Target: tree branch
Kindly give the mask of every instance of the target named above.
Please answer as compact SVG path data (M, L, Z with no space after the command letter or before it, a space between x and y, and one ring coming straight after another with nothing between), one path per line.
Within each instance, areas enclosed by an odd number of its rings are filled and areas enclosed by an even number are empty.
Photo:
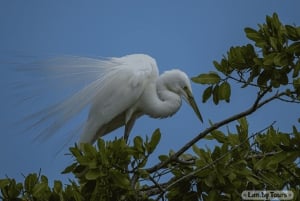
M145 170L149 172L149 173L153 173L159 169L164 167L168 164L175 160L182 154L195 144L197 142L202 139L211 132L227 124L237 120L243 117L247 116L251 114L264 105L282 96L286 95L286 92L277 93L269 98L261 102L260 103L261 100L271 88L271 87L268 88L260 93L258 93L257 97L253 105L248 109L243 112L239 113L219 122L218 122L214 124L210 127L206 129L202 132L197 135L197 136L187 143L180 149L167 160L159 163Z
M227 75L227 78L231 79L240 83L244 83L242 84L247 85L259 88L267 88L267 86L260 86L256 84L254 84L250 82L250 83L245 80L240 74L239 77L240 75L240 79L237 78L230 75Z
M259 159L270 156L273 156L282 152L283 151L275 151L271 152L263 153L253 154L246 157L246 160L250 160L254 158Z
M163 187L157 182L155 180L153 177L149 176L149 178L159 190L161 194L162 193L165 193L165 191Z
M290 103L294 103L299 104L300 102L299 100L296 100L290 97L292 99L290 100L289 100L282 98L279 97L278 99L284 102Z
M217 163L229 154L233 152L235 150L239 148L244 144L250 139L254 137L258 134L263 132L268 129L275 124L275 120L267 127L253 134L239 144L210 163L206 165L199 169L197 169L193 171L188 174L176 179L177 178L171 178L168 182L160 184L156 184L146 189L142 189L143 192L149 196L159 194L158 198L162 197L165 192L173 186L179 182L192 176L212 166ZM262 155L267 156L271 156L276 154L280 152L271 152L269 153L265 153ZM248 159L251 157L257 157L259 158L263 156L261 155L255 154L248 157L246 158Z
M272 123L272 124L262 130L258 132L257 132L246 139L238 145L234 147L229 151L226 153L222 155L218 158L212 162L199 169L197 169L182 177L178 179L172 183L168 186L165 188L167 189L171 188L173 186L177 183L189 177L194 175L199 172L200 172L205 169L212 166L217 163L230 153L242 146L245 143L250 139L254 137L258 134L271 127L275 122Z

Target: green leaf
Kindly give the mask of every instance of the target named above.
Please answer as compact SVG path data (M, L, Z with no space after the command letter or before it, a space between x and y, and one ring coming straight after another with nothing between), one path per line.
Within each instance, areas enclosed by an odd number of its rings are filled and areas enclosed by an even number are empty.
M40 178L41 182L44 183L48 184L48 179L45 175L41 175Z
M97 147L100 153L104 153L105 151L106 145L105 147L105 142L102 138L98 138L97 143Z
M169 152L169 156L173 156L175 153L175 151L171 149Z
M204 183L209 187L213 187L216 183L215 184L216 175L214 174L210 174L204 179Z
M206 88L203 93L202 98L202 102L204 103L211 97L212 93L212 86L211 86L207 88Z
M206 166L207 166L207 162L203 160L196 160L196 164L197 168L198 168L202 171L197 171L198 169L195 170L198 172L196 173L197 177L202 177L204 178L211 174L212 170L213 169L207 168L202 168Z
M250 176L246 176L246 179L251 182L251 183L255 185L259 185L260 184L259 180L258 180L252 176L248 175Z
M263 158L257 161L254 165L254 169L256 170L260 170L265 169L268 163L269 163L269 159L266 157Z
M73 190L72 193L75 200L76 201L83 201L84 199L83 200L83 195L80 194L80 192L76 191Z
M110 172L109 174L112 178L114 182L113 181L113 185L115 185L122 188L126 189L130 188L130 182L128 178L127 179L127 174L123 174L120 172L112 169L112 170L108 171Z
M222 65L221 65L216 61L214 59L213 64L217 70L223 72L223 68Z
M188 154L183 154L179 157L182 159L186 161L195 159L195 157L191 154L186 153Z
M287 85L289 80L288 81L288 77L286 73L282 72L280 75L280 78L277 80L279 81L281 85Z
M219 102L219 85L216 85L213 90L213 102L217 105Z
M204 138L204 139L209 140L215 140L215 138L211 135L206 135Z
M90 168L96 168L97 166L97 162L96 157L93 158L85 156L81 156L83 157L78 157L77 160L80 165L87 166ZM102 164L104 160L105 158L105 157L101 157L102 161ZM76 167L75 165L72 167Z
M288 25L285 26L287 36L290 40L295 41L296 41L300 40L300 35L296 27Z
M148 159L149 158L144 158L139 164L138 162L138 167L141 168L145 167L146 163L147 165Z
M238 119L238 122L243 130L246 132L248 132L248 126L249 128L248 123L248 122L246 117L241 117L243 118Z
M70 147L69 149L73 156L77 157L76 158L80 156L82 156L82 154L79 148L75 145L75 147Z
M151 139L148 145L150 146L146 147L149 149L147 150L150 155L153 151L154 151L158 144L161 138L161 134L159 129L156 129L152 135Z
M239 144L240 144L240 141L239 137L240 139L239 135L233 134L229 134L227 135L228 141L228 142L231 146L235 146Z
M265 70L258 76L257 83L259 86L266 86L268 81L269 81L271 77L271 72L269 70Z
M295 89L299 89L300 87L300 78L295 79L293 81L293 85Z
M204 200L209 201L213 201L218 200L218 194L216 190L210 190L206 199Z
M231 88L229 83L228 82L224 82L219 86L218 95L220 100L226 100L224 101L229 102L230 100L231 92Z
M87 155L92 157L96 157L97 156L97 152L96 148L92 145L88 143L84 143L82 147L83 152Z
M239 69L239 70L247 68L245 57L244 55L248 50L247 46L241 46L243 47L237 46L235 47L231 47L229 52L228 53L228 62L231 64L229 65L235 69ZM248 56L250 55L249 53Z
M134 148L139 151L139 152L144 153L143 144L143 140L140 136L136 136L134 139Z
M221 152L221 148L218 146L217 145L213 151L212 150L211 158L214 160L218 159L221 155L222 153Z
M294 55L295 53L296 56L300 56L300 42L295 42L293 43L289 46L287 50L288 50L289 53Z
M1 181L1 191L0 198L4 197L5 198L11 198L9 199L13 200L13 198L17 198L20 194L23 187L21 183L17 184L15 180L14 179L10 179L4 180L6 179L2 180Z
M192 148L195 154L196 153L199 157L202 161L203 160L207 162L211 162L211 159L210 155L209 157L210 153L203 150L204 149L199 148L195 145L193 145Z
M88 180L95 180L101 176L102 176L102 174L100 170L98 169L89 169L85 175L85 178Z
M4 188L5 186L9 185L10 181L10 179L0 179L0 189Z
M47 184L48 183L39 183L34 186L32 195L36 197L46 197L47 193L49 193L49 188Z
M287 66L289 64L289 60L287 56L287 54L283 53L279 53L275 55L274 60L274 64L277 66L282 66L280 67Z
M255 42L261 41L263 38L260 33L255 30L251 28L245 28L244 30L246 34L247 38L249 38L249 39L254 41Z
M240 143L241 142L243 142L247 140L248 136L248 123L246 117L245 117L238 119L238 121L239 125L236 126L239 136Z
M215 84L219 83L220 79L221 79L219 75L218 74L214 72L211 72L207 74L200 74L199 76L195 77L192 78L192 81L196 83L203 84Z
M213 64L218 71L221 72L226 75L226 74L230 73L228 71L227 64L226 66L222 65L225 63L223 62L221 62L221 64L216 61L213 61Z
M251 70L250 75L247 81L243 86L242 84L242 88L244 88L248 86L249 84L253 82L254 78L256 78L260 73L261 67L257 67L262 65L262 61L261 64L256 64L256 65L252 67L252 72ZM254 60L255 64L257 61L257 63L261 61L262 60L256 59Z
M146 170L142 169L138 169L138 173L140 176L140 177L144 179L149 178L149 174Z
M275 88L279 88L280 86L280 82L277 80L271 80L271 85Z
M270 43L272 48L274 49L272 50L278 51L279 44L278 39L279 38L273 37L268 38L270 39Z
M226 182L223 175L218 173L216 174L217 176L218 182L223 185L226 183Z
M158 157L161 162L165 161L169 159L169 156L167 155L159 155L159 157Z
M78 164L76 161L75 163L71 164L71 165L66 167L61 173L64 174L72 172Z
M62 182L57 180L55 180L54 183L54 187L53 188L54 192L58 193L58 194L62 192L63 188Z
M243 160L242 160L238 162L237 163L235 168L234 166L234 171L237 175L242 176L247 176L252 175L252 171L246 168L243 167L247 165L247 162ZM240 167L240 162L242 165L242 167Z
M277 168L277 166L278 164L287 158L287 154L285 152L281 152L281 153L276 154L268 158L268 163L266 164L266 168L269 169L273 167L275 164Z
M222 132L218 130L215 130L211 132L211 134L219 143L223 143L227 142L227 139L223 132Z
M300 69L300 61L298 61L295 66L294 69L293 74L293 78L294 78L298 77Z
M293 134L295 134L295 135L299 133L296 127L295 126L291 127L293 128Z
M32 193L32 191L35 185L38 181L38 178L36 174L29 174L26 178L24 182L24 186L26 191L30 193Z
M228 178L231 182L237 178L237 175L233 172L232 171L228 174Z
M263 65L268 67L274 64L274 60L276 55L277 57L277 53L271 53L267 55L263 58Z
M281 26L281 23L279 19L278 14L274 12L272 16L273 20L273 22L274 26L278 27Z

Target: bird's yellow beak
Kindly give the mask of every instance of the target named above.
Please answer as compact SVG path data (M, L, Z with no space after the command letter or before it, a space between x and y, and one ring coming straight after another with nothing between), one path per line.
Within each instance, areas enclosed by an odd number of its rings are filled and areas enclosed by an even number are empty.
M187 100L194 111L199 119L200 119L201 122L203 122L203 120L200 112L194 98L192 93L191 92L188 88L184 88L185 91L187 95Z

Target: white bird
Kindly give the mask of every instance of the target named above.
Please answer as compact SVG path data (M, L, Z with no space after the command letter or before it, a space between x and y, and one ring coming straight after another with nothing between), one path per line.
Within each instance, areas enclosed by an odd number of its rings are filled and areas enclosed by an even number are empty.
M122 57L102 59L83 57L65 57L57 58L47 62L37 63L29 68L35 70L46 69L45 73L55 73L57 78L62 78L72 86L81 86L81 89L63 101L62 101L31 116L38 119L33 126L35 126L51 119L51 123L48 126L42 133L44 135L51 135L62 128L65 124L73 118L84 109L89 106L89 113L80 136L79 143L94 143L98 138L103 136L124 125L125 125L124 138L127 139L136 119L143 115L147 115L154 118L163 118L171 116L179 110L182 102L182 98L191 106L200 120L203 121L200 113L192 94L191 84L187 75L183 72L176 69L165 72L159 76L158 68L155 60L150 56L143 54L133 54Z

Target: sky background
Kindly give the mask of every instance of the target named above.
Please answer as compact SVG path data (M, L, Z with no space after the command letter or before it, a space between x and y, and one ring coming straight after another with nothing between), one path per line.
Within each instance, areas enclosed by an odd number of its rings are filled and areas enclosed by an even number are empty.
M122 1L78 1L55 0L47 1L23 1L11 0L9 1L0 1L0 87L2 95L0 101L1 110L0 123L1 132L0 147L0 178L7 176L22 180L24 175L41 170L50 180L59 179L66 181L72 175L60 175L61 171L72 162L72 157L64 155L68 150L67 146L60 152L56 154L64 143L63 137L56 135L44 142L33 142L34 133L20 132L18 121L22 115L30 113L35 110L35 104L29 105L20 104L10 84L15 81L22 81L22 76L12 69L13 63L18 62L22 63L51 56L67 55L117 57L135 53L143 53L148 54L155 58L161 72L174 68L178 68L186 72L190 77L213 70L212 60L220 60L232 45L243 45L249 43L245 36L243 29L247 27L257 28L257 24L265 22L265 16L277 12L282 23L300 25L300 4L299 0L281 1L262 0L242 1L235 0L219 1L214 0L206 1L161 1L157 0L151 1L132 0ZM192 84L193 90L205 122L201 124L192 110L184 103L180 111L172 118L160 120L144 117L137 121L131 135L131 139L136 135L150 135L156 128L160 128L162 133L162 139L155 154L167 154L170 149L177 150L200 132L209 126L208 120L216 122L247 108L255 98L255 91L241 90L237 88L232 93L231 103L222 103L216 106L210 101L205 104L201 103L201 96L205 87L200 85ZM260 130L276 120L275 127L287 132L291 131L291 125L300 126L297 122L300 110L298 106L275 102L257 112L249 117L250 128L252 132ZM104 137L107 140L122 136L122 129ZM198 146L212 146L208 141L201 141ZM154 157L150 163L158 161ZM83 114L78 120L86 118ZM50 97L46 102L52 102ZM75 138L70 144L75 143Z

